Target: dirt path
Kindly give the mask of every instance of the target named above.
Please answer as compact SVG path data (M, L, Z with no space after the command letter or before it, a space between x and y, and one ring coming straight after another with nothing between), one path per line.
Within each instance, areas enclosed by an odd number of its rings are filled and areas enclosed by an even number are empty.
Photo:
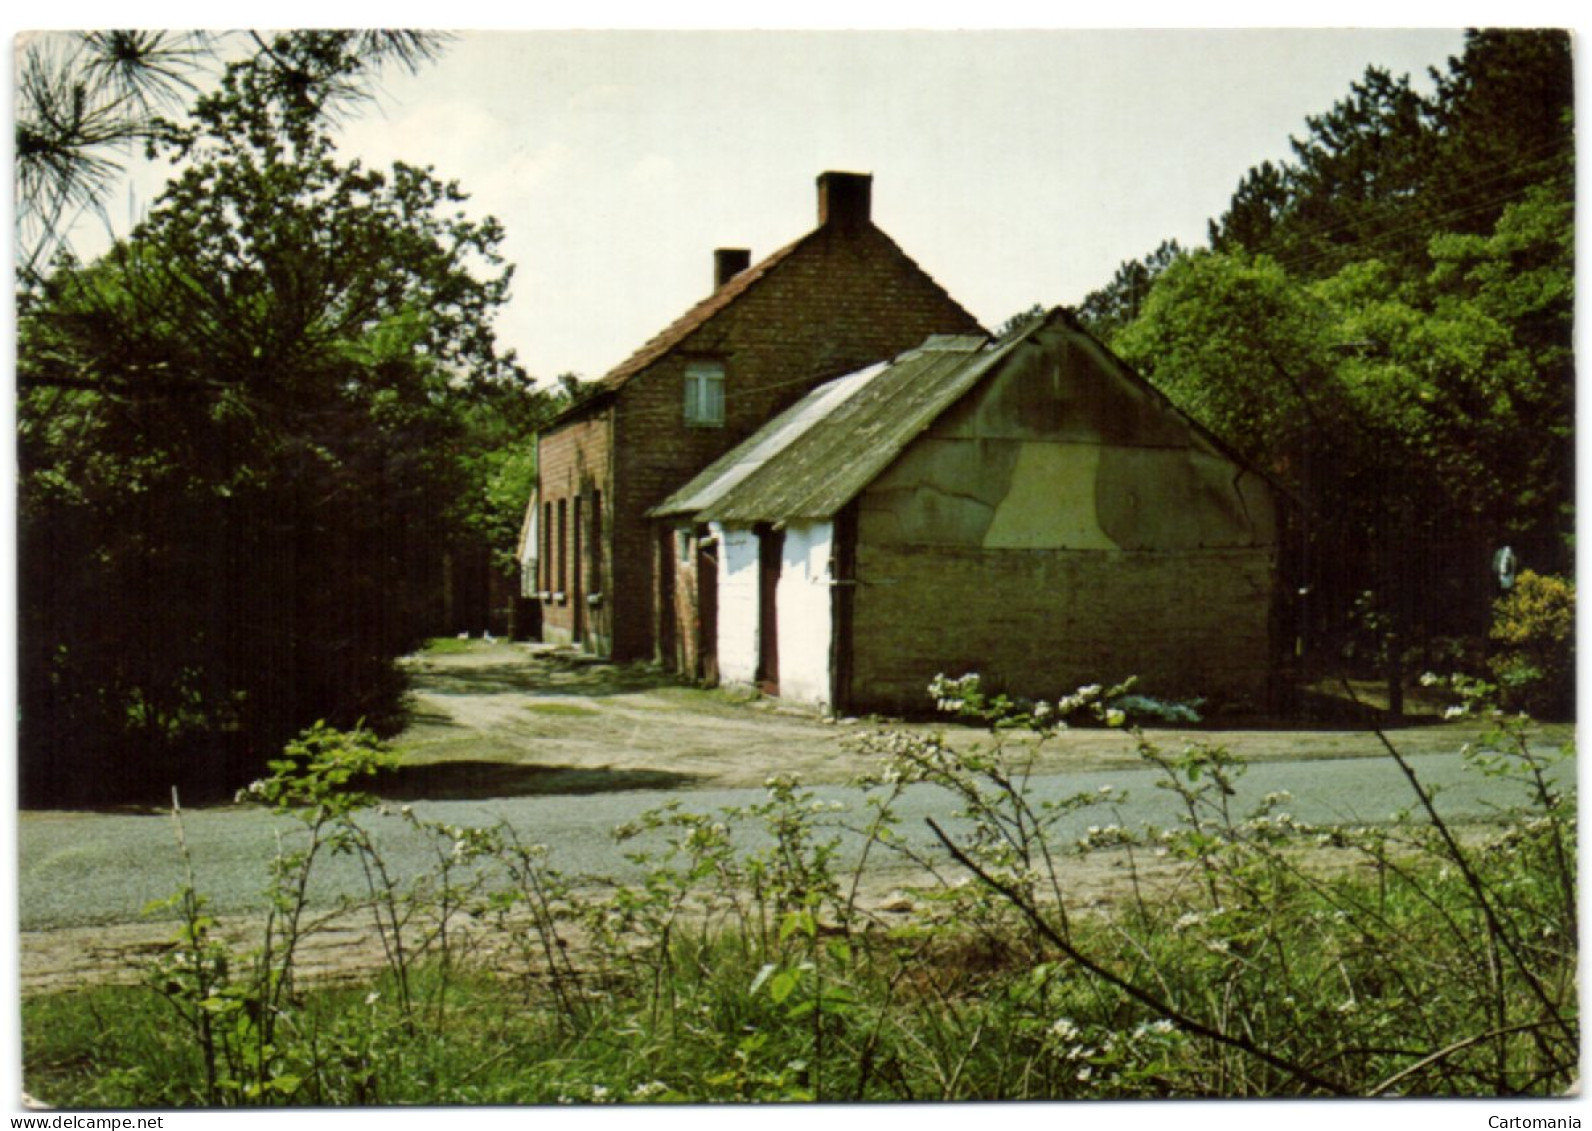
M407 761L398 790L403 797L440 799L642 788L757 787L774 773L794 774L807 784L846 782L870 767L849 743L876 726L877 720L826 720L815 712L732 692L681 686L650 669L610 665L537 646L471 641L457 651L429 652L408 661L416 681L414 723L397 742ZM1260 761L1378 756L1383 752L1370 730L1350 725L1331 729L1152 730L1151 738L1171 750L1192 739L1219 743L1243 758ZM1049 742L1039 770L1104 768L1139 763L1126 737L1118 731L1078 729ZM1474 723L1436 723L1437 704L1413 697L1411 724L1395 732L1399 748L1410 753L1457 751L1482 730ZM964 743L980 741L979 732L967 730ZM946 728L917 724L907 729L927 731ZM1371 699L1375 690L1356 688Z
M824 721L815 715L721 691L682 687L646 668L614 666L526 645L471 643L464 652L426 653L407 662L415 678L414 723L396 742L406 761L401 788L405 795L437 799L639 788L757 786L775 771L798 774L804 781L839 781L854 773L841 741L850 728Z

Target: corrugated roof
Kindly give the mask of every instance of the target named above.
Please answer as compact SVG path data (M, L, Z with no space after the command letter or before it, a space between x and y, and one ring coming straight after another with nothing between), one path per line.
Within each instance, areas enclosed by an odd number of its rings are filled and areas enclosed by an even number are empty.
M691 514L701 521L776 522L833 517L1018 342L1026 338L1027 332L996 344L983 337L935 337L890 362L865 369L822 385L716 462L651 512L655 516Z
M649 513L656 515L694 513L717 502L771 459L776 457L813 426L822 420L840 403L864 386L888 366L889 362L881 362L850 374L830 381L808 393L802 400L767 423L750 437L711 465Z

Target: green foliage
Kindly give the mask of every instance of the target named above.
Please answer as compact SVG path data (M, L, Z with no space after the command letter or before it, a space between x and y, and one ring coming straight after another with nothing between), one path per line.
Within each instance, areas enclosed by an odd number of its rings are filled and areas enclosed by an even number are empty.
M1302 546L1294 561L1328 638L1347 629L1353 602L1370 587L1383 617L1406 635L1461 635L1473 631L1490 549L1508 540L1531 545L1538 559L1554 560L1556 536L1571 512L1571 389L1567 318L1573 261L1564 244L1567 216L1546 199L1509 208L1492 238L1457 236L1433 243L1437 266L1430 279L1411 282L1380 261L1361 261L1315 282L1303 282L1270 258L1200 252L1185 257L1162 274L1140 318L1114 338L1115 348L1201 421L1290 490Z
M1403 262L1419 256L1428 230L1412 222L1408 199L1419 191L1430 164L1429 106L1411 87L1407 76L1397 77L1373 65L1342 100L1325 113L1307 118L1308 135L1291 140L1295 160L1280 171L1268 164L1252 172L1240 186L1229 213L1210 227L1213 248L1264 251L1303 273L1326 276L1347 263L1374 257Z
M1308 594L1299 629L1317 647L1342 648L1353 638L1356 601L1369 590L1385 638L1356 652L1394 662L1409 648L1428 654L1436 638L1464 639L1479 651L1487 618L1486 560L1506 542L1543 570L1566 569L1573 518L1573 144L1569 40L1562 30L1469 32L1465 53L1436 78L1436 94L1422 97L1406 79L1373 67L1328 112L1311 117L1289 163L1264 163L1244 175L1226 213L1210 225L1210 250L1152 257L1124 268L1082 308L1093 329L1191 413L1292 492L1288 590Z
M1088 295L1076 310L1080 320L1091 333L1106 340L1139 317L1156 279L1187 252L1174 240L1166 240L1142 260L1126 261L1120 264L1111 281L1104 287Z
M1009 704L968 678L936 681L945 711L974 716L986 739L959 750L944 736L881 730L861 742L879 761L861 823L786 779L771 780L766 802L705 814L671 803L618 832L644 873L632 884L566 876L508 825L468 828L401 813L437 850L428 874L393 878L364 822L371 801L349 787L387 762L369 735L311 728L252 792L297 822L270 869L274 911L247 952L224 940L190 877L168 903L179 917L172 948L151 967L149 990L105 989L23 1003L29 1090L51 1101L115 1106L879 1101L1315 1095L1511 1095L1560 1093L1577 1074L1575 806L1546 773L1557 756L1542 752L1529 720L1492 707L1484 683L1454 680L1458 711L1490 717L1494 727L1464 755L1475 773L1525 791L1531 802L1478 832L1453 829L1395 747L1385 747L1412 785L1408 813L1384 827L1308 826L1289 815L1286 793L1239 805L1243 763L1218 746L1194 743L1174 752L1126 732L1177 808L1168 825L1127 826L1110 787L1040 805L1029 794L1036 748L1072 719L1120 724L1121 689L1085 688L1047 704ZM317 984L297 974L304 943L331 920L309 912L309 875L329 853L355 856L371 879L370 898L347 911L373 913L383 963L358 985ZM907 907L878 908L858 895L871 850L906 861L920 878ZM936 853L902 835L892 808L908 788L943 795ZM1122 891L1104 908L1075 879L1092 862L1122 874ZM848 878L835 851L843 834L865 846ZM1071 817L1100 812L1082 834L1062 832Z
M128 154L141 145L152 152L173 135L187 100L227 57L245 51L274 94L285 94L334 118L371 95L371 86L385 65L396 64L412 71L439 54L448 37L441 33L385 29L301 31L275 35L269 42L256 33L114 29L71 33L32 33L19 42L19 91L15 127L18 191L19 264L24 279L33 279L67 242L69 224L83 211L101 211Z
M268 763L271 774L241 791L238 798L270 806L278 813L309 812L317 819L339 817L376 804L373 796L348 788L355 780L397 768L398 758L371 733L363 729L343 733L319 721L285 746L283 756Z
M1510 591L1495 603L1490 638L1497 649L1489 661L1506 705L1540 715L1568 718L1573 711L1575 692L1575 588L1573 580L1555 576L1542 576L1527 570L1521 572Z
M421 644L440 591L442 550L468 530L460 503L489 478L465 457L490 418L526 413L526 376L496 350L489 322L509 288L496 221L466 219L460 188L407 165L383 172L338 164L324 118L338 66L351 83L361 71L356 40L306 33L273 40L268 56L229 67L218 90L197 100L189 125L168 131L179 172L133 236L92 266L64 261L22 299L18 358L19 552L23 797L28 802L131 800L177 783L208 795L226 794L310 720L388 728L398 719L403 682L392 661ZM309 88L282 79L287 72L319 76Z
M1350 263L1373 258L1390 263L1406 278L1427 272L1429 240L1445 233L1484 234L1492 230L1507 207L1544 182L1567 185L1573 146L1571 126L1572 80L1568 34L1555 29L1470 31L1463 56L1450 60L1446 72L1432 72L1438 90L1429 98L1415 93L1408 80L1372 66L1328 112L1308 117L1305 137L1292 139L1293 161L1281 164L1265 163L1245 174L1226 213L1210 225L1210 247L1223 253L1269 254L1306 279L1329 276Z

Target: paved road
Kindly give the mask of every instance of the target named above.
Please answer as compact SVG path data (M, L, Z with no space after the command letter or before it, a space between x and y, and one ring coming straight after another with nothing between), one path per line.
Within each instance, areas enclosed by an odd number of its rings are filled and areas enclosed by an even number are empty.
M183 877L169 816L26 813L19 820L20 925L23 930L134 921L149 902L169 895ZM623 855L636 847L616 845L611 829L675 798L696 813L757 803L767 796L761 789L689 791L636 790L588 795L415 803L415 811L427 817L470 826L509 820L524 841L550 844L555 864L568 874L623 877L635 874ZM1242 812L1268 793L1287 789L1295 798L1286 807L1297 819L1317 824L1382 822L1415 800L1397 766L1388 758L1251 764L1233 804ZM219 914L245 913L260 908L266 863L282 834L291 838L293 823L256 810L226 809L187 813L184 825L198 886ZM1077 836L1090 824L1171 825L1177 818L1176 798L1154 784L1155 773L1137 768L1050 775L1034 781L1036 797L1063 797L1112 785L1116 811L1098 806L1076 815L1063 835ZM1478 818L1521 800L1521 795L1466 769L1458 754L1424 754L1410 758L1422 781L1438 787L1440 810L1454 819ZM372 815L368 823L397 875L417 875L431 864L430 850L397 815ZM956 803L932 787L915 787L900 803L903 830L930 844L924 818L931 816L953 829ZM312 898L331 902L339 891L360 892L362 877L351 859L332 860ZM841 787L815 788L818 799L843 803L849 812L834 816L860 822L865 816L859 792ZM1573 786L1574 763L1559 764L1557 778Z

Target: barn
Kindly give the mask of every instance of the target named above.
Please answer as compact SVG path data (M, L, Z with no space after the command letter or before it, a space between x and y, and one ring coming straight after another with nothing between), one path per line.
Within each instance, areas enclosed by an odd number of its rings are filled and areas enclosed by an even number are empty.
M701 647L715 651L718 678L836 711L908 714L924 711L932 677L979 672L987 687L1035 699L1136 675L1147 692L1261 706L1271 692L1278 557L1278 501L1271 484L1089 335L1067 311L1057 309L997 341L980 334L932 336L915 349L821 385L715 462L650 512L669 529L682 561L698 561Z

